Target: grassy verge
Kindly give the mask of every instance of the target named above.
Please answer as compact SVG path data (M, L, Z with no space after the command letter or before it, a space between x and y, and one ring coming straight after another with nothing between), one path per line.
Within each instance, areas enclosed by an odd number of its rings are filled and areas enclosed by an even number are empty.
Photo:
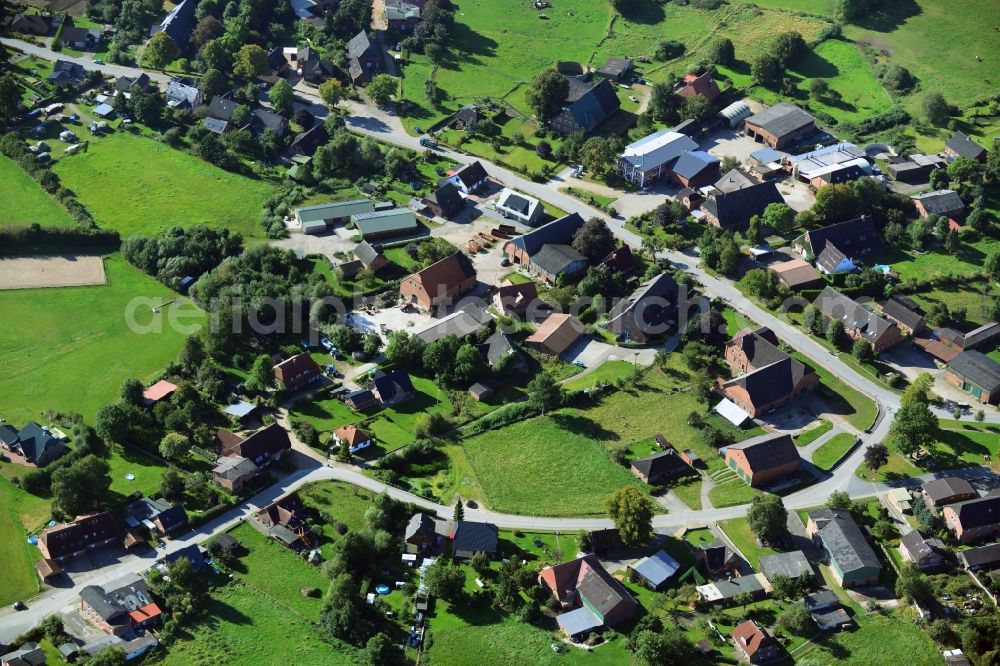
M813 455L812 462L819 468L823 470L829 470L841 459L854 444L857 440L855 435L847 433L839 433L833 437L818 448Z
M744 518L738 518L719 522L719 526L733 543L743 554L754 569L758 570L758 563L761 556L774 554L778 552L770 548L757 545L756 538Z
M832 412L841 416L849 423L859 430L865 430L871 427L877 413L875 401L849 386L841 380L833 376L828 370L814 363L798 351L794 351L790 354L805 364L816 372L822 385L828 391L827 400L828 405Z
M803 447L812 443L828 432L833 428L832 422L821 418L818 425L802 432L794 438L795 446Z

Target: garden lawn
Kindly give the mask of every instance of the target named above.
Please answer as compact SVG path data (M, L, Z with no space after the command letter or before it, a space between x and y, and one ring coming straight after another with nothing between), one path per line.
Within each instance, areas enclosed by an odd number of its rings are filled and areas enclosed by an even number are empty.
M740 505L750 503L757 492L736 475L730 478L728 477L722 482L714 486L709 492L709 500L715 508Z
M343 524L351 530L358 530L364 526L364 515L369 506L374 495L370 492L354 485L336 481L330 481L307 485L299 490L299 494L305 504L320 511L331 519ZM330 555L329 548L340 536L325 518L321 528L321 550L325 558Z
M831 430L833 427L833 423L825 419L820 419L818 425L802 432L793 439L796 446L803 447L815 441L820 437Z
M272 539L266 537L245 522L230 533L249 551L234 561L232 568L244 583L275 599L279 603L306 617L318 617L323 602L320 598L305 597L299 592L303 588L317 588L324 591L329 582L319 567L309 564L292 551Z
M962 286L956 285L907 295L912 298L926 311L935 304L944 304L951 308L964 308L966 312L966 325L974 327L982 325L990 322L989 311L992 293L989 284L984 281L979 285L986 288L982 291L970 286Z
M933 642L921 625L909 617L903 617L898 611L878 614L869 614L853 617L858 629L851 631L825 632L816 637L811 644L796 653L795 663L799 665L845 664L860 665L890 663L904 663L910 666L935 666L941 663L941 657Z
M185 335L167 324L172 307L163 307L174 300L184 304L177 312L193 315L181 318L182 323L201 323L204 314L188 301L126 263L119 254L114 254L104 260L109 285L98 286L0 291L0 310L5 314L0 329L0 414L17 425L40 417L45 409L80 412L90 423L100 406L117 401L121 382L130 376L147 383L154 379L180 350ZM130 330L125 319L134 305L135 320L142 325L150 324L156 315L163 324L163 331L144 334ZM156 306L160 313L153 315L150 306Z
M26 226L35 223L45 226L71 226L76 224L64 208L47 193L12 160L6 157L0 156L0 201L4 201L4 210L3 223Z
M837 464L840 460L855 443L857 439L854 434L844 433L839 433L823 444L813 453L812 462L817 467L825 471L830 469Z
M687 475L683 477L668 488L673 493L692 510L700 510L702 506L701 492L702 488L702 482L700 477Z
M270 184L225 171L193 156L150 139L125 133L116 134L91 142L88 152L59 159L53 168L67 187L75 191L79 200L87 207L100 226L116 228L124 239L134 234L159 234L174 226L189 227L200 223L217 229L226 228L247 236L262 236L258 220L263 203L275 190Z
M884 263L890 265L902 280L913 279L925 280L935 277L949 274L960 275L977 275L983 272L983 263L990 254L1000 249L1000 240L987 236L973 243L962 243L954 255L944 251L943 247L938 246L925 253L915 253L896 246L890 246L870 260L874 263Z
M292 663L302 666L337 666L355 663L343 650L320 640L312 625L318 618L318 614L308 617L288 608L273 597L248 585L233 582L216 592L206 604L201 619L185 632L186 637L172 643L168 651L158 653L159 657L144 662L169 666L214 666L218 664L254 664L277 666Z
M588 424L585 419L569 410L563 410L554 414L529 420L471 437L464 442L464 448L479 481L490 509L500 512L552 516L598 515L604 513L604 501L611 493L626 485L643 486L636 477L623 467L614 463L608 451L599 443L585 434Z
M767 555L771 555L777 552L773 549L757 545L755 536L744 518L738 518L718 522L719 526L727 536L746 558L754 569L758 569L759 557Z

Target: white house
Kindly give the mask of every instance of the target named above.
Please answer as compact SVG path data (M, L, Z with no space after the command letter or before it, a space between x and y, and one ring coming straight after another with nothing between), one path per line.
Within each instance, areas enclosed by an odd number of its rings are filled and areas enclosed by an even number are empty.
M617 162L616 173L638 187L643 188L651 184L669 172L675 161L686 152L697 150L699 145L690 137L670 129L664 129L632 143L627 146Z
M506 187L501 193L496 204L496 210L506 218L518 221L526 225L533 226L542 220L544 209L538 200L519 193Z
M341 441L345 440L348 442L350 453L354 454L372 445L372 437L354 426L347 425L336 429L333 434L333 441L339 446Z

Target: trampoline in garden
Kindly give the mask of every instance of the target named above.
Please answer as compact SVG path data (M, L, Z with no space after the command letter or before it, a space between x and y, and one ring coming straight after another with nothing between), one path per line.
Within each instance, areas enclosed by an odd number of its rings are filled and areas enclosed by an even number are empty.
M35 535L30 535L27 540L29 544L33 545L37 545L39 541L39 538Z
M376 592L380 595L385 595L389 594L390 590L389 586L385 584L377 584L375 587Z

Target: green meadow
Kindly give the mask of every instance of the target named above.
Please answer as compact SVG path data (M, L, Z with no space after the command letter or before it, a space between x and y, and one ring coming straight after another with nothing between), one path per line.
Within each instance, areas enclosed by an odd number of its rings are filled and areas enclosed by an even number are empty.
M260 236L261 232L258 222L263 202L274 192L270 184L225 171L189 154L174 149L151 139L126 133L117 133L90 143L89 151L59 159L53 169L88 209L99 225L117 229L124 239L134 234L159 234L174 226L188 227L201 224L214 228L227 228L247 236Z
M8 158L0 156L0 201L4 201L4 211L0 219L0 226L7 224L26 225L37 223L43 226L72 226L74 221L67 212L14 162Z

